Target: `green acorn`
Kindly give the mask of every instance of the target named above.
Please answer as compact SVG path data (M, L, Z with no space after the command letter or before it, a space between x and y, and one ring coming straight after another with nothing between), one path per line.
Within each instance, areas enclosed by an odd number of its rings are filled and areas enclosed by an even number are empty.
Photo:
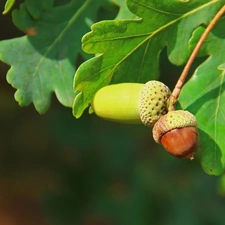
M135 83L123 83L106 86L100 89L95 95L92 101L91 106L96 115L104 119L122 123L136 124L140 124L142 123L147 126L153 126L155 122L159 119L159 117L167 113L167 101L171 93L169 89L166 85L161 82L157 81L150 81L145 84Z

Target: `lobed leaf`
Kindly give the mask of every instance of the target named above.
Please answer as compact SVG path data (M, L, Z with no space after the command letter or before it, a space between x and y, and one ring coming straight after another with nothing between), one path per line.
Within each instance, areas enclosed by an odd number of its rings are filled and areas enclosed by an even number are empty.
M201 49L199 55L203 56L207 55L208 57L197 69L189 81L184 87L181 93L179 100L181 107L190 111L195 114L199 122L200 138L201 164L206 173L216 175L222 174L225 170L225 141L224 137L225 129L225 28L225 18L223 17L216 25L208 36ZM190 42L190 48L193 49L200 36L203 32L205 28L202 26L197 29L193 32L193 36Z
M93 96L98 89L111 83L130 82L138 82L142 83L152 79L158 79L159 61L159 55L163 48L167 46L168 52L168 56L171 62L177 65L183 64L187 59L190 53L188 42L194 29L202 24L208 24L214 15L225 2L217 0L181 1L173 0L169 1L165 0L158 1L142 0L127 0L127 5L130 11L139 18L131 20L125 20L103 21L95 24L91 27L92 31L88 33L83 37L82 42L84 51L90 54L97 54L95 57L83 63L77 70L74 81L74 88L76 92L73 108L73 113L78 119L89 105Z
M33 102L36 109L39 113L43 113L49 108L52 92L55 92L58 99L64 106L71 107L74 98L73 83L73 79L76 69L75 65L78 53L82 53L80 41L82 36L89 30L89 26L86 22L90 20L95 21L97 11L100 5L104 4L105 0L91 1L93 0L72 0L68 3L63 5L55 5L53 0L45 1L27 0L20 6L20 10L14 10L12 15L14 24L22 31L26 33L25 36L8 40L4 40L0 42L0 60L10 65L11 67L7 74L7 80L14 88L18 89L15 94L15 98L22 107Z

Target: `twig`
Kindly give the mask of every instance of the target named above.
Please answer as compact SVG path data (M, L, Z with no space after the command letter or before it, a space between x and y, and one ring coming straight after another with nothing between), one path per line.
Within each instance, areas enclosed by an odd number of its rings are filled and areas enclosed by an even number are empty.
M184 68L173 90L169 100L169 105L168 110L170 111L175 110L175 105L178 98L180 94L182 88L191 66L205 39L219 19L225 12L225 4L217 13L213 19L211 21L200 38L191 55Z

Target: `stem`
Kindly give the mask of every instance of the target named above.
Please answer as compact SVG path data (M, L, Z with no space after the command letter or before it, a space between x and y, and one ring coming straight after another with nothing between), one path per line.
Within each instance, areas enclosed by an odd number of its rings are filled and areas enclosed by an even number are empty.
M175 110L175 105L178 98L180 94L182 88L191 66L195 58L207 36L210 32L219 19L225 12L225 4L217 13L213 19L211 21L200 38L198 42L188 60L175 86L169 99L169 104L168 111L172 111Z

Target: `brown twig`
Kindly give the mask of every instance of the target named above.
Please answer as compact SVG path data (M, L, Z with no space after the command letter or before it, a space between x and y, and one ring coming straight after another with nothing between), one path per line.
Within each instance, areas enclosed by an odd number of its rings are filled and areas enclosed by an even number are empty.
M211 21L200 38L191 55L184 68L173 90L169 100L169 105L168 110L170 111L175 110L175 105L178 98L180 94L182 88L191 66L205 39L219 19L225 12L225 4L217 13L213 19Z

